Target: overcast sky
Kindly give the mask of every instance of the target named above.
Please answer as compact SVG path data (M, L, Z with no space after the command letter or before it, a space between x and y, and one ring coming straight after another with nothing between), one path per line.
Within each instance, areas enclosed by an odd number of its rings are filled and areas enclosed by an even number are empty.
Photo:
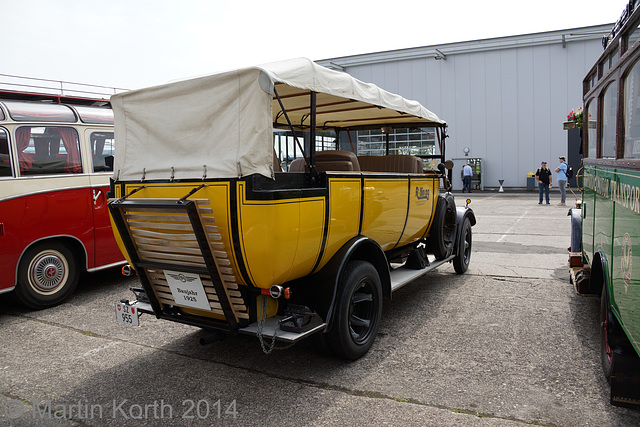
M365 53L453 42L565 29L611 23L618 20L628 0L585 0L581 1L541 0L528 1L514 0L447 0L441 1L419 0L356 1L346 0L278 0L274 1L232 0L0 0L2 21L0 28L1 52L0 73L134 89L188 77L303 56L314 60Z

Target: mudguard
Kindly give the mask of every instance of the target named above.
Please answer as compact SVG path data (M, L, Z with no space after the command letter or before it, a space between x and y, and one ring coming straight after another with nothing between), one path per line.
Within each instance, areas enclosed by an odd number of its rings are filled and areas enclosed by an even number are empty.
M340 248L336 253L319 272L311 276L304 278L304 286L297 287L302 293L306 290L313 290L313 295L305 295L318 302L318 307L315 307L326 320L327 326L324 331L329 331L332 325L333 314L340 278L350 260L363 260L371 263L377 270L381 281L384 298L390 298L391 292L391 282L388 261L382 249L376 241L363 236L358 236L351 239Z
M581 252L582 220L582 213L580 208L570 208L568 214L571 218L571 252Z

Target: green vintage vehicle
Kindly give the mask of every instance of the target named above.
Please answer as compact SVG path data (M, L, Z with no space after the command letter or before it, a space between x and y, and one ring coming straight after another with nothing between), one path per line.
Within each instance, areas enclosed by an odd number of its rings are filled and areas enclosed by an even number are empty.
M606 39L605 50L583 81L584 111L577 121L583 123L583 166L578 177L583 187L581 206L570 211L572 218L572 242L570 262L572 266L572 279L579 294L601 296L601 356L604 373L611 386L611 403L618 405L640 405L640 147L640 49L639 36L640 12L639 1L630 1L621 18Z

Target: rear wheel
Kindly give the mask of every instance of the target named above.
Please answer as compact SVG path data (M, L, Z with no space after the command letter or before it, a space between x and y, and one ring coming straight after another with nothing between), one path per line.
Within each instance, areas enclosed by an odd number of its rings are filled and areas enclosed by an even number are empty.
M335 354L346 359L355 360L367 353L374 341L378 329L382 311L382 292L381 281L377 271L371 263L363 261L353 261L347 265L342 275L337 296L333 326L329 334L331 347Z
M78 263L73 253L64 245L58 242L48 242L35 245L27 250L21 260L18 269L18 283L15 290L15 296L24 305L33 309L41 309L59 304L73 292L77 284L79 277Z
M468 269L471 257L472 241L472 234L471 225L469 219L465 218L462 225L459 242L458 243L457 253L453 261L454 270L459 274L465 273Z

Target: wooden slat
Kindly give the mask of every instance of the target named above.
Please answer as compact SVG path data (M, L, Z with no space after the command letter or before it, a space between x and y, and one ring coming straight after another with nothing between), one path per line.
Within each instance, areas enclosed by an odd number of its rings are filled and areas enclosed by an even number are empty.
M155 229L174 230L189 231L193 231L192 223L182 223L152 222L138 222L140 221L129 220L127 224L131 227L135 227L145 229ZM218 233L219 231L218 226L212 225L204 225L205 230L209 233Z
M136 240L137 248L143 251L159 253L177 254L196 255L201 255L201 252L199 248L192 248L180 247L164 245L156 245L144 244Z
M136 236L138 235L148 237L166 239L172 240L189 241L193 241L197 242L195 234L191 233L187 234L183 233L163 233L155 231L144 230L140 229L131 229L132 235Z
M125 218L129 220L140 221L162 221L181 222L185 222L190 223L190 219L186 213L182 214L155 214L151 215L145 214L125 214ZM201 216L203 222L209 223L211 224L216 222L215 217L205 216Z
M199 245L195 239L192 241L179 241L163 239L151 238L136 236L135 239L137 245L145 244L161 246L165 246L173 248L177 247L186 248L199 249Z
M138 252L142 260L151 261L161 262L169 264L174 264L184 266L192 266L200 268L205 267L205 262L202 257L196 257L185 255L177 255L163 254L152 252L142 251L138 251Z

